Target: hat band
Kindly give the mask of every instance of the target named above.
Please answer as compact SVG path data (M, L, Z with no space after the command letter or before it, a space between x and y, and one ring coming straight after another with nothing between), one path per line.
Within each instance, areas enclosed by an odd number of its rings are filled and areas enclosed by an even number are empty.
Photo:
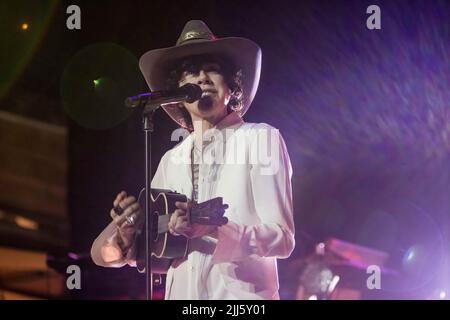
M191 31L184 33L180 38L177 44L181 44L184 42L191 40L200 40L198 39L205 40L216 40L216 38L212 33L206 32Z

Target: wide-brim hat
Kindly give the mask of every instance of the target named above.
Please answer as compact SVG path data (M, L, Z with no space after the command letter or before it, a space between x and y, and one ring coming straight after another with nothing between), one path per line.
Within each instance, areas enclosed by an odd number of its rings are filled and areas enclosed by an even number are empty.
M256 94L259 82L261 69L261 49L256 43L246 38L236 37L217 38L203 21L197 20L192 20L187 22L177 41L175 46L171 47L152 50L147 52L140 57L139 65L142 73L151 91L162 90L166 89L166 84L169 74L175 63L181 59L191 56L207 54L218 55L224 56L231 60L236 68L242 70L243 107L241 111L241 117L248 110ZM164 105L163 108L176 123L185 128L186 123L184 119L185 113L176 105L172 104L170 105Z

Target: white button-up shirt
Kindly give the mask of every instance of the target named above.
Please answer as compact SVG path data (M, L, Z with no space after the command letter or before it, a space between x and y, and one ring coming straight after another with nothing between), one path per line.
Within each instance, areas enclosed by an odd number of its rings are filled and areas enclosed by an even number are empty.
M278 130L266 124L244 123L237 113L231 113L216 126L205 133L204 140L212 140L203 150L203 158L199 165L198 188L198 203L217 197L222 197L224 202L229 206L225 214L229 223L218 228L217 239L206 236L189 241L189 255L182 261L177 261L167 272L165 299L279 299L278 289L277 258L288 258L295 245L291 181L292 169L284 141ZM190 198L193 190L191 164L191 153L194 141L194 133L186 135L184 140L165 154L160 162L152 182L152 188L170 189L186 195ZM91 253L94 261L99 265L116 267L124 265L124 261L106 263L104 258L106 246L113 246L116 232L115 227L111 225L95 240Z

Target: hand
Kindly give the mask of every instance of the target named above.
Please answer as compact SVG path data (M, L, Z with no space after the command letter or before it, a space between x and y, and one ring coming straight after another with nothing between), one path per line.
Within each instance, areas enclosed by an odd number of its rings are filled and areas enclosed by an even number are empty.
M134 243L135 235L137 230L141 228L143 224L143 217L141 208L135 197L131 196L127 196L127 192L123 191L118 194L113 202L114 207L110 212L111 216L118 227L119 240L119 244L124 251L127 251ZM114 208L120 207L123 211L119 216L114 209ZM131 220L133 223L129 224Z
M171 217L168 225L169 231L173 236L182 235L189 239L200 237L206 235L211 235L217 230L217 226L202 225L197 223L191 224L189 223L188 212L192 205L191 201L185 202L178 202L178 201L174 204L177 208L174 212Z

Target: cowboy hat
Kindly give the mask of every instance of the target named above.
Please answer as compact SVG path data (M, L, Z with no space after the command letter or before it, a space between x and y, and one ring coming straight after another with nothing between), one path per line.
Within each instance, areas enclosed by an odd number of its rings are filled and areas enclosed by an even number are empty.
M242 87L244 96L243 101L243 108L240 113L242 117L248 109L256 93L260 77L261 65L261 49L257 44L250 40L238 37L216 38L205 23L199 20L192 20L187 22L177 41L175 46L159 49L149 51L142 55L139 61L139 66L148 85L152 91L166 89L166 83L170 70L176 61L190 56L207 54L227 56L243 74ZM177 122L180 126L185 127L184 114L178 105L171 104L162 106L172 119Z

